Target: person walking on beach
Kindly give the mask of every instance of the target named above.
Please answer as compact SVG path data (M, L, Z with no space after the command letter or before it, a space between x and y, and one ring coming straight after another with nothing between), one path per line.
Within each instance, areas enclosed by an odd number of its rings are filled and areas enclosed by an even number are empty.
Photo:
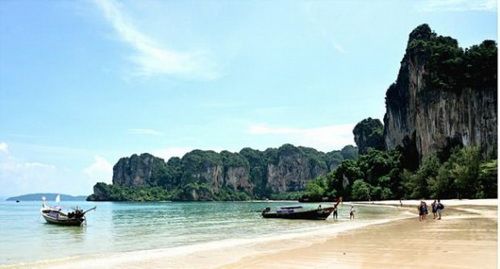
M428 214L428 207L425 201L424 202L424 219L426 219L426 217Z
M333 219L336 220L338 219L338 216L337 207L334 207L333 215Z
M432 204L431 204L433 216L433 219L436 219L437 215L437 205L438 205L435 199Z
M355 211L353 205L351 205L350 212L350 220L354 219L354 213Z
M418 208L419 216L419 221L425 220L425 218L428 213L428 211L426 203L423 201L421 201L420 206L416 207Z
M444 209L444 205L440 202L440 199L438 199L437 206L436 205L438 216L438 220L441 220L442 210Z

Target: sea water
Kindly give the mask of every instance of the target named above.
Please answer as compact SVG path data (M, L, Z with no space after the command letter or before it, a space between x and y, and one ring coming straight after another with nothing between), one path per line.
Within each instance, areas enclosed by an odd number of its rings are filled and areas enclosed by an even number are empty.
M87 224L80 227L69 227L47 224L40 214L41 202L18 202L6 201L0 203L0 264L11 264L86 255L163 248L171 248L232 239L244 239L267 238L274 235L290 234L332 227L336 225L349 225L349 216L350 204L339 205L338 220L334 221L331 216L325 221L267 219L261 218L261 211L267 207L291 206L298 203L290 202L147 202L142 203L114 202L61 202L60 206L69 210L77 206L85 209L97 206L97 210L87 213ZM370 221L394 218L399 212L392 207L355 205L356 215L356 222ZM317 208L319 204L300 204L307 208ZM331 205L323 202L322 207Z

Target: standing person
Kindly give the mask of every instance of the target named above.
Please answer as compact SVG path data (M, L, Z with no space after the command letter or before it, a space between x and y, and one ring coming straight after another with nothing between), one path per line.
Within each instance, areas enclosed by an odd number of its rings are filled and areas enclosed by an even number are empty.
M422 200L418 206L417 205L417 209L419 216L419 221L422 221Z
M336 220L338 219L338 216L337 207L334 207L333 215L333 219Z
M428 216L428 207L425 201L423 202L424 208L424 217L423 217L425 221L427 214Z
M438 205L435 199L432 204L431 204L433 216L433 219L436 219L437 215L437 205Z
M424 201L421 201L420 205L417 207L419 214L419 221L421 221L425 219L426 209L426 205Z
M439 220L441 220L442 210L444 209L444 205L440 202L440 199L438 199L437 207L438 219Z
M354 219L354 213L355 211L353 205L351 205L350 212L350 220Z

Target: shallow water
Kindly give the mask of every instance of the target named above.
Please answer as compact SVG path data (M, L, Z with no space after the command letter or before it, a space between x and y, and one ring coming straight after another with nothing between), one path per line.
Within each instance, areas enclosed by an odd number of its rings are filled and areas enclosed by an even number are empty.
M158 202L153 203L63 202L59 205L69 209L77 205L85 209L96 205L98 209L87 214L87 225L82 227L66 227L46 224L40 214L41 202L0 202L0 264L8 264L101 253L186 246L229 239L249 239L273 235L298 233L311 230L327 228L331 225L348 225L350 205L339 206L339 221L334 221L330 218L326 221L263 219L260 214L261 210L266 207L289 206L297 203L291 202ZM390 207L356 206L356 222L385 219L395 217L397 211ZM305 207L315 208L319 204L301 204Z

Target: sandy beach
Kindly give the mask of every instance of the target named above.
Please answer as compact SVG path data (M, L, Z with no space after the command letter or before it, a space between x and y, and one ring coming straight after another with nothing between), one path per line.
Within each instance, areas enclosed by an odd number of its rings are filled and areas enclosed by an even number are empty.
M364 223L355 220L350 223L350 228L342 230L317 230L294 235L255 240L229 240L224 242L201 244L196 247L137 251L104 255L97 255L6 266L0 268L478 268L497 268L497 235L498 231L497 200L481 200L443 201L446 207L441 220L433 220L431 213L425 221L419 222L415 209L418 201L403 201L405 207L399 207L399 201L373 202L393 206L396 211L408 211L405 217L395 220L379 221L375 223Z
M381 225L375 225L362 229L341 233L323 243L317 243L310 246L276 253L245 258L236 263L230 264L222 268L479 268L497 268L497 211L496 206L477 205L473 206L462 206L456 205L449 208L442 220L433 220L431 215L426 221L420 222L415 218L397 221Z

